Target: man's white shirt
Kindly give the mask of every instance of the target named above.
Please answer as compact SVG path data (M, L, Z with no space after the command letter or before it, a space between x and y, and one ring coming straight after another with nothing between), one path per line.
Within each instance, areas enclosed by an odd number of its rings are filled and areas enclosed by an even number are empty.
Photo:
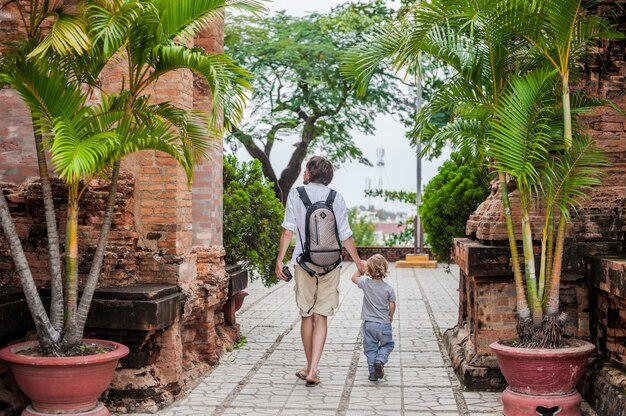
M288 196L287 202L285 210L285 215L282 227L295 233L299 234L296 238L296 245L290 262L295 265L298 255L303 252L302 244L305 239L305 231L306 209L303 202L300 198L296 188L292 188ZM349 226L346 203L341 195L337 193L332 207L336 218L339 240L344 241L353 235ZM325 185L317 183L310 183L304 186L307 194L312 203L319 201L325 201L330 192L330 188Z

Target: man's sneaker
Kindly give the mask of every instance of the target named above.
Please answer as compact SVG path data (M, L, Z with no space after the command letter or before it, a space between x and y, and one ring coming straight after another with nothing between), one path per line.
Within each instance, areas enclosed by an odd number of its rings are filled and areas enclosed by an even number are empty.
M374 365L375 372L374 373L375 377L378 379L382 379L384 376L384 365L382 362L378 361L376 361ZM371 375L370 378L371 380Z
M376 373L372 372L369 375L369 381L370 381L374 382L378 380L378 379L375 374Z

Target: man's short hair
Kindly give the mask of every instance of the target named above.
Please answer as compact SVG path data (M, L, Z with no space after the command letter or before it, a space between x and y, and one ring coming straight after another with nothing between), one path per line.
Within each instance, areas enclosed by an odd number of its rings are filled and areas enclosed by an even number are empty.
M332 181L334 172L332 164L326 159L320 156L312 156L306 164L306 168L309 172L309 182L314 183L320 183L324 185L328 185Z

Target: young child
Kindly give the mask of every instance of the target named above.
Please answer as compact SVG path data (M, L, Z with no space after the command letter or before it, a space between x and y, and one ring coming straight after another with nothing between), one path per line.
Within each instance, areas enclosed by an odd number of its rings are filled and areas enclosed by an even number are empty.
M362 321L363 341L364 353L367 358L369 370L369 381L376 381L384 377L384 366L388 360L388 356L394 348L394 344L391 325L396 307L396 297L393 288L383 280L388 272L388 264L385 258L379 254L375 254L365 262L368 277L364 276L357 270L352 277L352 281L363 291Z

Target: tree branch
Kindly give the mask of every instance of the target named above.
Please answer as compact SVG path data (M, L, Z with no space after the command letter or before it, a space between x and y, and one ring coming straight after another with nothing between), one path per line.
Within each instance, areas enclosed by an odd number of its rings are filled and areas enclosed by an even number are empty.
M309 146L313 140L317 137L318 133L315 124L319 118L315 117L311 117L307 122L304 127L301 138L301 141L297 144L285 169L282 171L280 179L278 183L284 197L280 199L285 205L288 193L288 192L296 181L301 171L301 166L307 154Z
M268 156L265 152L256 145L252 136L242 131L238 127L233 127L232 133L239 142L244 145L250 156L260 161L263 173L266 178L274 184L274 191L277 197L282 200L282 193L280 188L278 179L275 173Z
M268 157L271 153L272 148L275 141L276 135L280 129L292 129L298 126L300 124L293 122L283 122L275 125L271 127L270 131L266 134L266 142L264 152Z

